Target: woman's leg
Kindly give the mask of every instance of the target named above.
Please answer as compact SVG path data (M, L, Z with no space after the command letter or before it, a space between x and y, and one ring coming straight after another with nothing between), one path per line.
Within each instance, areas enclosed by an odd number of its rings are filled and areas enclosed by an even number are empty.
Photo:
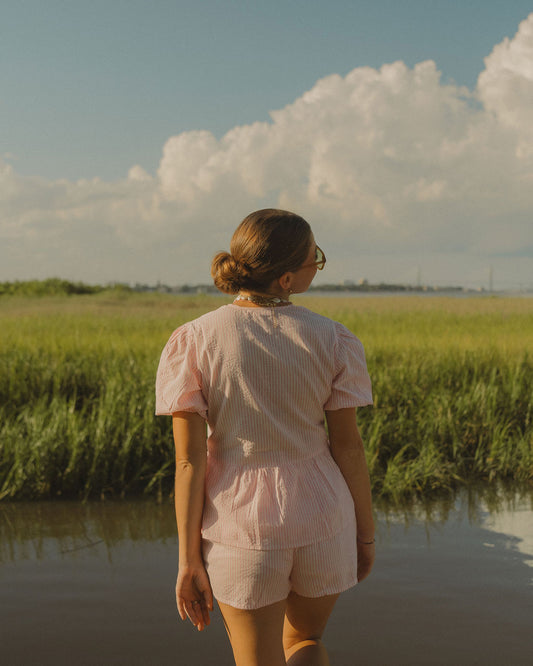
M283 633L283 644L287 666L326 666L330 664L326 649L321 640L328 619L340 594L329 595L317 598L303 597L292 591L287 600Z
M233 651L236 666L285 666L286 664L281 637L282 637L285 613L286 601L285 600L254 610L243 610L218 602Z

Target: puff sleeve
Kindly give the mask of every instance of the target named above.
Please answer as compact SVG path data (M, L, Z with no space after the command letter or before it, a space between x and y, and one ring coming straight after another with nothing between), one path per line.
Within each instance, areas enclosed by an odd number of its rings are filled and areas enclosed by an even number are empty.
M202 378L197 366L197 351L193 332L187 323L174 331L162 352L157 373L156 384L156 407L155 414L160 415L169 415L177 411L196 412L207 419L207 403L202 391Z
M354 335L342 324L336 322L336 342L334 351L336 374L333 380L331 393L324 407L325 410L335 410L343 408L369 405L373 404L371 382L367 369L363 345L358 338Z

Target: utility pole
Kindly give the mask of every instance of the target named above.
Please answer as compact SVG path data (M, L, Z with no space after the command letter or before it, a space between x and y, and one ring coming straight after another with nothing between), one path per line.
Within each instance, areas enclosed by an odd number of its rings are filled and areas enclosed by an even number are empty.
M489 292L492 293L493 291L493 267L491 264L489 267Z

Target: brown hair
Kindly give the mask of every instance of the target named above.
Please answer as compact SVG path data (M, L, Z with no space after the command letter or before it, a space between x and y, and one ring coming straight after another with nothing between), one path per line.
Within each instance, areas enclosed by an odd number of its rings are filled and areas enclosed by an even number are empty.
M304 263L308 255L311 242L311 228L303 218L291 212L275 209L263 209L250 214L239 225L233 235L230 246L230 253L220 252L214 257L211 268L211 274L217 288L226 293L234 294L242 289L258 292L264 292L276 278L280 277L286 272L296 270Z

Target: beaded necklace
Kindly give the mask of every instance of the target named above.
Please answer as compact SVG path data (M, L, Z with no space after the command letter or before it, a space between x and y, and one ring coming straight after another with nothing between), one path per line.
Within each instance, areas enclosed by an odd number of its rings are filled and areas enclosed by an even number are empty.
M279 297L272 297L256 295L246 295L239 294L233 301L235 303L238 301L248 301L260 306L267 307L277 307L292 303L287 299Z

